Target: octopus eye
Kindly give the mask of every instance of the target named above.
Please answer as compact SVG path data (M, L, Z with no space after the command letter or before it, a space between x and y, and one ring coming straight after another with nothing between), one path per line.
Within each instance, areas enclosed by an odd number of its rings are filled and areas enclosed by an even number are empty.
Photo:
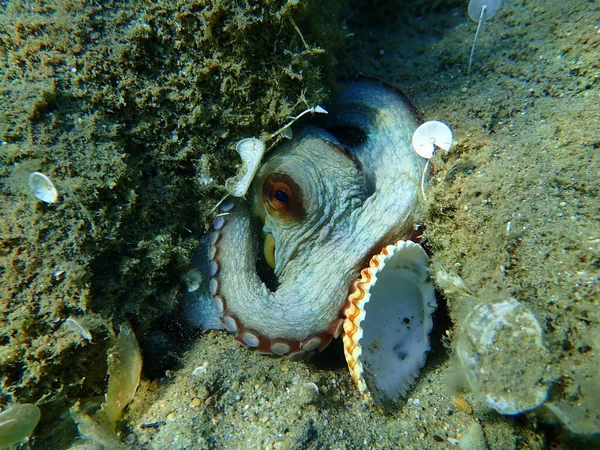
M285 212L288 208L293 206L293 202L294 196L288 184L282 181L273 181L270 186L268 194L268 202L270 206L274 211L278 211Z
M277 189L273 195L274 199L283 204L287 204L289 200L289 196L284 190L278 189Z
M289 204L290 196L286 191L286 187L281 186L271 190L269 194L269 202L272 207L277 210L284 210L287 206Z
M301 218L304 214L304 210L302 202L302 191L296 182L288 174L273 173L264 181L262 196L267 212L283 220L292 220Z

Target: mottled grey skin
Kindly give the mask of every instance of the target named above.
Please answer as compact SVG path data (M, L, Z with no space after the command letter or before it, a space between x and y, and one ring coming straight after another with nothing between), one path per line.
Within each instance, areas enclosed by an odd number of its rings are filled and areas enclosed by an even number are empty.
M376 80L361 80L352 83L342 90L337 102L320 126L306 126L293 140L285 142L269 154L254 181L248 200L238 199L233 207L227 206L228 214L213 234L214 248L208 251L216 274L211 281L213 296L224 305L224 316L234 321L238 339L248 342L243 336L247 331L261 342L250 339L251 345L266 353L272 342L284 342L282 353L293 353L304 350L302 342L318 334L325 345L340 333L337 324L351 284L372 255L383 246L405 237L411 232L418 198L420 178L425 162L411 147L412 134L419 124L414 108L398 91ZM298 219L282 218L265 210L262 195L264 180L272 173L287 174L301 189L304 214ZM271 232L275 239L275 275L279 285L271 291L257 273L256 264L262 252L263 232ZM350 147L355 158L345 152L340 142Z

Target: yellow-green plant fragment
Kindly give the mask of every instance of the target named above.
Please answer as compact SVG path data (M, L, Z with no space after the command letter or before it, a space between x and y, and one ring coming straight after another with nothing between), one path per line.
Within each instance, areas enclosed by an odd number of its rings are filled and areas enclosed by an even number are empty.
M85 413L81 408L81 404L77 403L70 409L71 416L76 424L80 435L78 445L71 446L68 450L73 450L77 449L84 450L108 449L113 450L127 450L127 447L119 442L117 436L111 428L104 420L99 420Z
M106 418L110 424L115 424L122 416L124 409L133 399L140 381L142 362L142 358L138 344L134 333L128 324L120 325L120 331L116 343L108 352L108 371L109 379L107 392L105 396L105 403L101 406Z
M0 414L0 448L14 444L24 439L30 435L40 420L41 412L39 408L33 404L17 404L10 407Z

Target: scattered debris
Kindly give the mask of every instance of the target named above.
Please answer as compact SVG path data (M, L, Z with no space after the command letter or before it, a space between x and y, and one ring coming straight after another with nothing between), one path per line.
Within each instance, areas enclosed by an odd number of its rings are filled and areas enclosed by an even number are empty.
M65 276L65 270L58 270L53 273L53 278L57 281L59 282L63 280Z
M207 185L215 181L211 175L210 168L210 164L209 157L205 154L200 157L200 167L199 172L198 181L200 185Z
M466 430L461 437L458 445L461 450L488 450L489 448L485 435L483 428L477 421L474 421Z
M206 365L202 365L197 367L192 371L192 376L200 376L206 373L207 371Z
M79 432L79 438L78 445L85 446L82 448L121 450L126 450L128 447L120 443L117 436L111 428L104 421L85 413L79 402L77 402L71 407L70 412Z
M148 428L156 429L165 424L167 422L163 421L156 421L158 422L153 422L142 424L138 427L141 429L150 429Z

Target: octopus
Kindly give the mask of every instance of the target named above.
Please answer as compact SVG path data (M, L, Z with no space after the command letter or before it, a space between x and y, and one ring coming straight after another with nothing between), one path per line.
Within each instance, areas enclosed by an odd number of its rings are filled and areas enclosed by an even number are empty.
M329 114L301 124L291 140L284 141L268 154L254 179L246 198L225 201L213 225L208 250L209 287L214 306L224 327L246 346L265 354L295 356L325 347L343 333L344 311L361 271L384 246L411 237L418 217L420 181L426 160L416 154L411 145L412 134L419 124L419 117L411 101L399 91L378 80L360 78L343 85L334 104L327 107Z

